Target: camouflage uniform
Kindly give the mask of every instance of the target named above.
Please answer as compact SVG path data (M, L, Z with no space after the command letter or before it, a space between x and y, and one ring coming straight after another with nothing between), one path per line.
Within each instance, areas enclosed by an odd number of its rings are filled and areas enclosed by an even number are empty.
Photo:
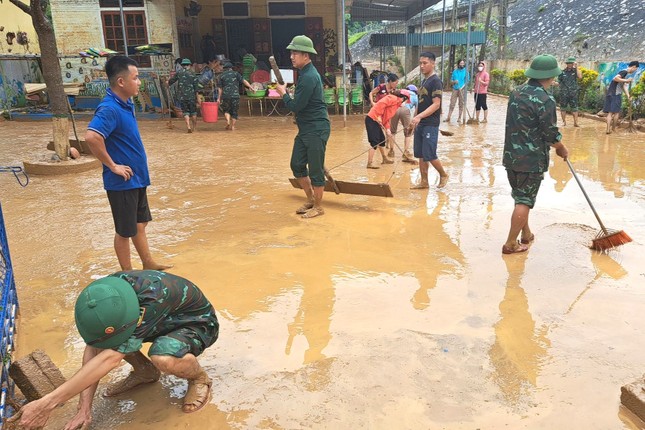
M199 88L199 85L197 77L194 72L188 69L183 69L177 73L169 80L168 84L171 85L175 82L178 82L177 94L180 101L182 111L184 115L193 116L197 114L196 105L196 94Z
M222 111L225 113L229 113L233 119L238 119L238 114L240 99L239 89L241 84L243 84L244 79L240 73L231 69L227 69L218 77L218 85L222 90L221 102Z
M515 200L516 204L524 204L532 208L544 174L549 168L549 153L551 145L560 142L562 136L557 127L556 102L536 80L530 79L527 83L518 87L510 93L508 104L506 120L506 131L503 158L503 164L507 170L509 181L513 190L512 195Z
M118 272L112 275L126 280L134 290L140 303L140 317L136 328L130 339L114 349L121 353L129 354L140 350L144 342L153 342L148 355L170 355L181 358L187 353L197 356L218 339L219 325L214 308L198 287L186 279L165 272L146 270L136 270L134 271Z
M565 68L558 77L558 81L560 85L560 105L561 109L566 109L567 111L576 112L578 111L578 86L577 69L572 68L570 70Z

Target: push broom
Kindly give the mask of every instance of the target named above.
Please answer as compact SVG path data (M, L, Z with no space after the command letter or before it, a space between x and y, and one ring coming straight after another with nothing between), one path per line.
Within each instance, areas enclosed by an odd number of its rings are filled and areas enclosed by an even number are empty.
M631 242L632 240L628 234L621 230L620 231L608 229L605 227L588 196L571 164L569 160L565 159L566 162L569 168L580 188L599 224L601 229L593 240L591 248L600 251L604 251Z

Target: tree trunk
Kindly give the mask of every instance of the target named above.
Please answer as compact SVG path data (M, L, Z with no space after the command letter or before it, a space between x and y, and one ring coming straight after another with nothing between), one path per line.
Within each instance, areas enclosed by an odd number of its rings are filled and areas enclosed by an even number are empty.
M481 46L479 58L479 62L481 62L485 60L486 49L487 39L488 39L490 23L492 11L494 0L489 0L489 2L487 14L485 23L485 27L486 43L482 44Z
M67 108L68 104L63 84L54 29L52 24L45 14L47 3L40 0L31 0L29 5L19 0L10 0L10 2L31 16L34 28L38 36L41 53L41 67L47 90L48 99L53 117L53 135L55 152L61 160L67 160L69 152L69 125Z

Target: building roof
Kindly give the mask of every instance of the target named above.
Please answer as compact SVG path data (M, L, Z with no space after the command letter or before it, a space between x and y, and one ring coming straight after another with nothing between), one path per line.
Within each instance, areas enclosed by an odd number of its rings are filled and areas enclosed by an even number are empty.
M418 14L423 10L442 2L442 0L351 0L346 3L351 1L350 12L352 21L406 21Z

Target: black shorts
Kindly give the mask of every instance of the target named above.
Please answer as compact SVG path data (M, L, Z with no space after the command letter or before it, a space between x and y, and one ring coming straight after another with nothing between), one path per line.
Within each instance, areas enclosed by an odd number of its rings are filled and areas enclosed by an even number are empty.
M477 111L484 110L488 110L487 101L487 94L476 94L474 95L475 103L475 110Z
M383 129L379 123L375 121L370 117L366 115L365 120L365 125L367 133L368 141L370 143L371 147L375 149L379 146L385 147L386 141L385 135Z
M134 237L137 233L137 224L148 222L152 220L147 198L146 187L120 191L107 191L108 200L109 200L116 232L119 236L126 237Z

